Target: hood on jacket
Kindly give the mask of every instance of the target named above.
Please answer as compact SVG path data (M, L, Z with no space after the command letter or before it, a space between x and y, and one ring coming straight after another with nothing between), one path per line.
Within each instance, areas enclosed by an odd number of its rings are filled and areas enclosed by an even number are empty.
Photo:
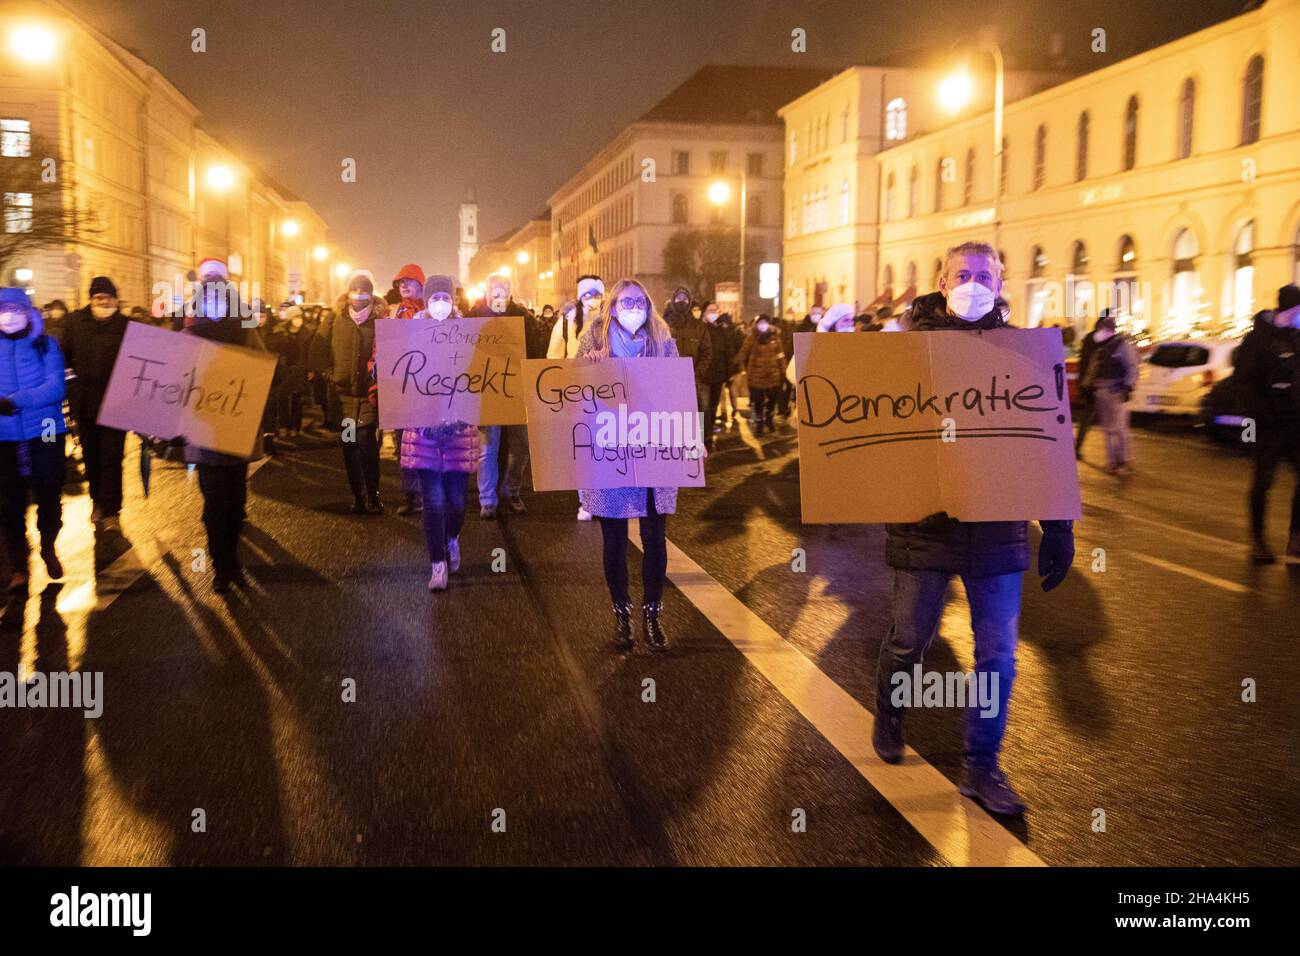
M692 317L691 313L693 305L692 296L687 288L679 286L673 291L664 307L663 318L672 328L677 328L686 320ZM676 297L681 293L686 293L687 301L683 304L677 304Z
M928 331L948 329L990 330L1007 326L1008 303L1000 297L996 299L992 311L977 321L967 321L948 313L945 296L940 290L914 299L910 313L911 329L915 331Z
M25 338L37 338L44 333L44 322L40 311L32 306L30 298L27 294L25 289L18 287L8 287L0 289L0 304L15 304L20 305L27 309L29 320L28 328L25 334Z
M396 285L405 279L410 279L416 281L423 288L426 278L422 269L418 264L408 263L401 268L393 280L394 285Z

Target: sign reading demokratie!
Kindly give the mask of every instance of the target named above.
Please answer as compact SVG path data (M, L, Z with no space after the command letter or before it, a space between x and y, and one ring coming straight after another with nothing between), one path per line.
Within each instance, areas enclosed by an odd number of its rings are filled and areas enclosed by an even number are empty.
M276 355L216 342L131 321L123 339L98 416L101 425L163 438L183 437L193 446L242 457L251 457L259 434L262 416L276 366Z
M523 365L534 488L539 491L631 487L703 487L704 481L702 435L691 360L683 357L625 360L527 360Z
M477 425L523 424L526 418L521 382L522 363L524 356L524 317L507 315L477 318L376 320L376 372L379 394L379 424L384 429L433 426L445 422L461 421Z
M985 332L959 331L892 333L800 333L795 338L802 517L807 523L912 522L941 511L966 521L1080 518L1081 509L1062 347L1059 329L1005 329Z

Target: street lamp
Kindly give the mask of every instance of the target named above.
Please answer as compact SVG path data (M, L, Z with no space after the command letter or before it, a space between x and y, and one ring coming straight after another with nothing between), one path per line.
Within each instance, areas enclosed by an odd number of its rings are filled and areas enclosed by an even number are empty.
M49 27L31 24L17 26L11 31L9 41L9 50L16 57L30 63L43 64L53 60L56 52L57 42L55 34Z
M530 258L529 253L525 250L521 250L516 257L516 261L521 265L527 264Z
M23 284L30 282L33 277L33 270L29 268L17 268L14 273L16 281Z
M227 166L218 164L209 167L206 178L209 187L218 192L224 192L232 187L234 183L234 172Z
M313 251L314 258L318 261L324 261L328 256L328 250L326 246L322 245L317 245Z
M335 275L341 279L345 279L350 273L350 267L348 264L340 262L335 267Z
M993 192L995 216L994 225L994 247L1001 250L1001 222L1002 218L1001 187L1003 156L1002 148L1003 137L1005 72L1003 55L998 44L990 39L982 39L977 47L992 57L995 75ZM972 98L972 84L968 72L963 68L948 77L941 83L939 93L941 100L950 111L957 112Z
M283 222L281 228L282 234L289 237L297 236L300 231L300 227L296 220L290 219Z
M745 314L745 294L746 290L745 275L746 227L747 213L747 172L743 167L739 170L740 186L739 227L739 277L737 314L736 321L742 321ZM731 185L723 178L711 183L708 189L709 201L720 207L730 201Z

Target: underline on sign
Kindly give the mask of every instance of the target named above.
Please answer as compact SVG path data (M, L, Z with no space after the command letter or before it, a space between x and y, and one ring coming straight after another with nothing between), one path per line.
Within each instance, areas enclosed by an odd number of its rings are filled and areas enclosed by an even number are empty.
M851 445L843 446L826 452L826 458L843 452L872 445L901 442L933 440L941 439L940 434L924 434L910 436L887 438L877 438ZM964 437L969 439L988 438L1015 438L1041 440L1056 442L1057 438L1049 435L995 432L997 433L968 434Z
M853 435L818 442L820 447L865 439L872 439L891 436L932 436L940 433L943 429L937 427L928 429L911 430ZM1041 433L1045 431L1042 427L1030 426L985 426L955 429L961 433L979 433L983 432L1000 434L1018 432Z

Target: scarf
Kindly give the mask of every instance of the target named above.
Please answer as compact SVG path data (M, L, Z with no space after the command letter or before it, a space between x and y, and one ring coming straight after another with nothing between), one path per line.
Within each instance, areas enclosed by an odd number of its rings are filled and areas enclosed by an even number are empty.
M649 337L644 324L635 336L629 335L618 321L612 319L609 323L609 344L611 356L617 358L634 358L646 356L649 343Z
M349 305L349 316L356 325L362 326L369 318L374 305L369 305L364 309L359 312Z
M392 318L401 319L407 319L414 318L417 314L423 310L425 306L423 300L403 298L394 311Z

